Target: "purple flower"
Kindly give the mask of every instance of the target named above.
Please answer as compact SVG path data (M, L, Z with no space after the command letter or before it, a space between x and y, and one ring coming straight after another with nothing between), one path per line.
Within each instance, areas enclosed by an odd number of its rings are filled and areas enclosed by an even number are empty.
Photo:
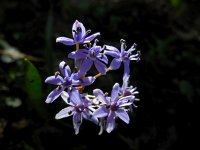
M124 50L126 49L125 40L122 39L120 42L121 42L121 51L120 51L116 48L115 47L106 45L106 51L105 49L104 53L109 55L113 57L114 57L114 58L111 63L110 65L110 69L115 70L119 68L122 62L123 62L124 66L124 75L126 75L126 76L130 74L130 70L129 65L131 60L135 60L139 61L140 51L137 51L137 54L132 54L132 52L136 50L135 47L136 45L134 44L131 48L126 51Z
M56 72L54 76L52 76L48 77L45 81L45 83L54 84L52 85L57 85L57 88L52 91L47 97L46 101L44 102L49 103L51 103L60 96L65 89L68 88L68 90L72 90L70 89L74 86L78 86L82 85L85 86L89 85L93 83L95 79L94 77L86 77L81 80L82 81L75 79L75 75L73 72L72 74L70 68L63 60L59 65L59 70L60 68L61 76L59 72Z
M136 99L135 96L135 95L139 93L137 90L137 87L129 86L128 87L129 81L129 76L130 78L129 74L128 76L123 77L123 82L122 87L121 87L119 92L120 94L120 96L125 97L123 96L128 96L132 95L133 97L133 99L130 99L134 107L137 107L134 103L135 100L139 100L140 99ZM130 107L129 106L131 113L133 109L131 104Z
M104 48L101 48L101 46L96 46L97 41L96 39L92 47L88 47L88 49L79 49L78 51L74 51L69 54L68 57L71 58L79 60L82 60L80 64L79 63L80 69L78 73L79 73L79 77L81 77L83 75L92 67L93 63L98 71L99 72L104 75L105 73L106 75L106 70L107 68L105 64L109 63L108 62L108 58L102 52Z
M83 118L94 122L97 123L97 118L96 120L93 116L92 118L92 113L89 108L89 107L91 104L92 103L88 100L82 97L79 92L76 88L73 88L71 93L69 97L70 97L70 102L68 102L68 96L64 97L64 96L62 97L65 102L70 106L63 109L59 112L56 114L55 118L58 119L59 119L71 116L73 115L73 125L75 130L75 134L77 134L79 133L79 129Z
M72 27L72 31L73 39L66 37L58 37L56 40L56 42L58 42L62 43L66 45L71 45L80 44L87 43L91 41L99 35L101 34L98 32L89 36L87 35L92 31L88 30L87 32L83 24L77 20L76 20L73 25Z
M93 114L94 117L106 119L105 126L106 131L109 133L115 128L115 119L118 117L126 123L128 124L130 119L124 107L127 106L131 105L133 103L129 100L132 99L133 99L133 97L132 95L123 97L119 97L119 94L120 88L118 83L116 83L113 87L111 94L111 97L106 96L100 89L95 89L93 92L93 93L102 104L101 104L102 106L97 109Z

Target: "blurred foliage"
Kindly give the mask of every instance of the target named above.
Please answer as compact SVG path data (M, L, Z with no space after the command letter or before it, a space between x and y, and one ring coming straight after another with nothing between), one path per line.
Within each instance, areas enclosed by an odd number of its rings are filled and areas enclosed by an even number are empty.
M11 0L1 0L0 9L0 95L0 150L16 150L20 149L31 150L35 149L40 150L60 149L64 147L68 149L92 149L96 148L109 149L117 148L121 146L125 149L141 150L145 149L172 150L184 148L185 149L194 149L196 141L195 137L196 131L194 128L199 104L200 90L199 86L200 76L198 72L200 65L200 17L199 13L200 3L198 0L167 0L163 1L149 0L105 0L98 1L94 0L62 0L58 1L46 0L42 1L36 0L21 1ZM110 134L104 134L101 136L97 136L98 128L89 122L83 122L79 136L74 136L71 119L67 118L60 121L54 120L55 114L64 107L63 101L55 101L53 105L45 105L44 100L53 87L49 88L44 82L45 78L50 75L58 69L58 64L61 60L65 60L70 65L73 63L67 59L67 54L76 48L54 43L57 36L63 36L72 37L71 26L76 19L84 23L86 29L90 29L94 32L100 31L101 35L99 44L108 44L120 47L119 40L122 38L127 40L127 47L131 46L135 42L142 53L140 63L131 63L131 84L138 87L140 92L139 97L141 101L135 104L139 106L131 116L131 122L129 126L119 122L117 130ZM89 91L98 86L106 91L110 90L114 82L122 82L121 76L123 73L123 67L117 73L113 71L105 77L102 77L97 80L94 86L89 87Z

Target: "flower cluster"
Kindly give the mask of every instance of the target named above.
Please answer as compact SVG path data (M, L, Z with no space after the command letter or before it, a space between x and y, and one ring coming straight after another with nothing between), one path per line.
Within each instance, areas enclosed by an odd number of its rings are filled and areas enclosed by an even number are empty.
M91 121L100 126L100 135L104 130L109 133L115 129L116 125L115 121L119 118L126 123L129 124L129 117L128 112L133 110L134 105L134 101L138 99L134 96L139 93L133 86L129 86L130 69L129 65L132 60L139 61L140 52L133 53L136 49L136 43L127 50L126 43L124 39L120 40L121 44L121 48L119 49L115 47L107 45L101 46L97 45L98 40L94 39L101 34L98 32L91 35L87 35L92 31L86 30L83 24L76 19L72 27L72 32L73 38L63 37L59 37L55 40L66 45L76 45L76 50L68 54L68 58L74 59L74 65L73 69L63 61L59 63L59 71L55 72L55 75L48 77L44 82L58 86L47 96L46 103L51 103L56 100L60 96L65 101L68 107L65 108L56 114L55 118L58 119L71 116L73 117L73 125L75 130L75 134L78 134L83 119ZM103 75L106 75L108 71L120 69L121 63L124 66L123 83L120 87L119 83L115 83L110 93L105 92L100 89L94 89L93 94L89 94L84 92L85 86L88 86L94 83L97 78ZM93 63L98 73L95 75L88 76L89 70L93 67ZM107 55L113 59L108 66L109 61ZM90 43L94 40L93 44Z

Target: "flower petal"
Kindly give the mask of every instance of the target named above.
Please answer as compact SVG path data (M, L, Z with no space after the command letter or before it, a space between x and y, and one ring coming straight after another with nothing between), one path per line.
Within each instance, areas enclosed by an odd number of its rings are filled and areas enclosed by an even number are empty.
M125 76L130 76L130 66L129 68L130 61L126 61L125 63L124 61L124 73L123 78L127 77Z
M106 99L105 94L101 91L103 90L98 89L94 89L96 90L93 90L93 95L94 93L95 97L97 97L98 100L104 104L110 104L108 100Z
M126 123L129 124L130 119L127 113L124 109L117 109L119 110L115 111L115 114L122 120Z
M88 50L82 49L77 50L79 51L74 51L68 54L68 58L78 59L85 58L86 58L87 54L88 54Z
M82 103L82 99L79 92L76 88L74 88L71 93L70 96L70 100L74 105L81 104Z
M112 89L111 96L112 101L114 101L114 102L118 100L119 98L119 94L118 96L120 88L118 83L115 83Z
M47 83L55 85L60 85L64 82L63 78L59 75L56 75L48 77L45 81L45 83Z
M114 70L119 69L120 66L122 61L120 58L114 58L111 63L110 66L111 69Z
M120 57L120 55L119 51L116 51L104 50L104 54L114 57L118 57L116 58Z
M73 37L75 42L81 42L82 38L85 36L86 32L85 28L83 24L77 20L76 20L73 25L72 27L72 31Z
M116 47L107 45L105 45L105 49L108 50L112 51L119 52L119 51Z
M66 76L69 77L71 76L71 70L69 66L65 64L67 63L63 61L59 64L59 68L62 74L62 75L66 77Z
M96 32L98 33L95 33L89 36L84 39L84 43L87 43L91 41L96 38L96 37L100 35L100 32Z
M106 126L106 130L109 134L115 127L115 121L114 116L115 118L114 112L111 111L109 115L108 116Z
M74 40L66 37L59 37L56 39L56 43L57 42L67 45L74 45L75 44Z
M82 122L82 114L80 113L75 112L73 116L73 123L75 131L76 136L79 132L79 129Z
M46 101L44 102L48 103L51 103L60 96L60 94L64 91L65 87L63 86L62 88L58 89L57 88L52 91L47 97Z
M56 114L55 119L59 119L67 117L73 115L74 111L74 107L70 106L68 107L63 109L59 112Z
M65 91L64 90L61 94L61 98L68 104L70 104L69 98L69 94Z
M86 77L82 79L82 85L87 86L92 84L95 80L95 78L91 76L90 77Z
M86 73L91 67L93 63L94 62L90 59L85 59L82 63L80 67L80 74L82 74L82 75Z
M99 53L97 57L97 58L107 64L108 63L108 59L106 55L102 53Z
M95 117L100 118L108 116L109 111L105 106L103 106L99 108L93 113L94 118Z
M106 70L107 68L105 64L96 59L94 62L95 66L99 73L103 74L104 76L106 74Z

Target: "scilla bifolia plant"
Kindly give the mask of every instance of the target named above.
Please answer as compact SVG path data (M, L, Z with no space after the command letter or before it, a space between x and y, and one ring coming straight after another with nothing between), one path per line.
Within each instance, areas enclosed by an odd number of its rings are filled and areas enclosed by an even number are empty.
M58 119L71 116L73 117L73 125L75 130L75 134L78 134L83 119L91 121L100 126L100 135L105 129L109 134L115 127L115 122L118 118L128 124L130 119L129 118L128 112L132 111L132 107L134 107L134 100L138 100L134 96L139 93L133 86L129 86L130 69L129 65L132 60L138 61L140 53L138 50L135 54L131 54L136 51L136 44L127 49L126 45L125 40L121 39L121 48L119 49L115 47L106 45L102 47L97 44L98 40L94 38L101 34L98 32L94 34L90 35L88 34L92 31L85 29L84 25L80 22L76 20L72 27L72 32L73 38L63 37L59 37L55 40L66 45L76 45L76 50L68 54L68 58L74 59L74 67L70 68L64 61L60 62L59 67L59 71L55 73L55 75L48 77L44 82L58 86L47 96L46 103L51 103L55 100L60 96L65 101L68 106L56 114L55 118ZM114 84L110 93L106 93L100 89L93 89L93 95L86 94L83 87L93 84L96 79L101 76L104 75L110 71L119 69L122 63L124 67L123 83L120 87L119 83ZM93 65L93 64L99 73L93 76L86 75ZM108 68L108 59L106 55L113 57L113 58ZM83 45L84 48L79 49L80 45ZM93 44L90 43L94 40Z

